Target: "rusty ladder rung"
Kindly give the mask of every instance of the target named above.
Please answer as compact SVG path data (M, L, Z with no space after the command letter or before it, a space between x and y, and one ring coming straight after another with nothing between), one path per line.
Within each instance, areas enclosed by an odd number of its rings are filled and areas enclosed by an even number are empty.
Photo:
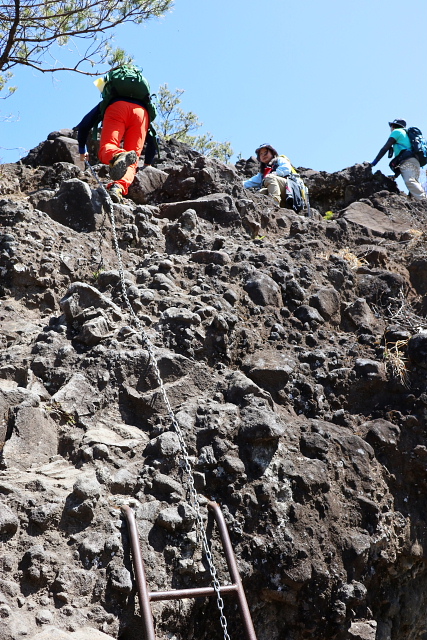
M165 600L217 596L214 587L207 587L190 589L150 592L148 588L134 512L127 504L121 508L126 517L130 536L135 576L137 584L140 607L144 625L145 635L145 640L156 640L151 602ZM245 594L225 521L219 505L209 500L208 507L213 513L218 526L221 539L227 562L228 568L233 584L220 587L220 594L236 593L245 633L246 640L257 640Z

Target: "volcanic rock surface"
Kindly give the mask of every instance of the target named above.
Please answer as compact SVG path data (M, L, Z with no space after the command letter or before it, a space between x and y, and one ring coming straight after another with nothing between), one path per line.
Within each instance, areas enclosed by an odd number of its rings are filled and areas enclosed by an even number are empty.
M427 487L427 268L425 226L427 208L399 192L394 182L364 164L332 174L300 168L311 194L311 218L280 208L269 198L244 189L241 180L257 171L253 157L231 166L209 159L174 141L163 143L157 165L140 170L125 202L111 208L96 177L107 184L106 167L94 165L95 174L79 165L72 130L54 132L19 163L0 166L0 640L87 640L143 638L143 631L131 557L130 542L121 506L129 504L135 513L150 590L210 586L210 576L195 529L195 512L189 503L186 465L190 464L221 584L231 583L218 534L206 509L206 499L218 501L227 522L258 640L420 640L427 637L427 539L425 498ZM215 598L153 603L158 640L223 638ZM242 625L234 596L223 596L230 638L243 637ZM154 357L180 432L171 422L150 352ZM122 273L114 245L120 248Z

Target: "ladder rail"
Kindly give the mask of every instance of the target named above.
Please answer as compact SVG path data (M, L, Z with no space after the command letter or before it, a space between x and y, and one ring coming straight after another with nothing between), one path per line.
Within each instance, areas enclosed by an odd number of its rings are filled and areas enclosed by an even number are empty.
M130 537L135 577L137 586L140 608L142 616L145 634L145 640L156 640L153 617L150 602L149 595L144 566L134 512L128 505L122 505L121 509L125 515L127 520Z
M135 576L141 612L143 620L145 635L145 640L156 640L153 616L150 603L156 601L215 596L216 592L215 588L211 587L151 592L148 588L134 511L127 505L123 505L121 508L127 520L130 537ZM225 554L228 568L233 584L220 586L220 592L225 594L230 593L236 593L240 612L243 624L246 640L257 640L245 594L238 569L235 555L232 546L225 520L218 504L208 500L208 508L212 511L218 527L221 540Z
M218 526L220 535L224 550L230 575L233 582L237 588L238 602L247 640L257 640L252 620L245 593L238 568L236 559L229 535L225 520L219 505L215 502L209 500L208 507L213 513Z

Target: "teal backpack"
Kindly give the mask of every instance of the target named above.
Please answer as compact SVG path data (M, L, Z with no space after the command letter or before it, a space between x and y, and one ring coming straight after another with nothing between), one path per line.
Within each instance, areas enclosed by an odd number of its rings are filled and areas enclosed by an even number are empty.
M147 110L151 123L156 117L157 113L156 108L151 99L150 90L150 86L147 80L142 74L141 70L136 65L122 65L106 74L104 78L105 84L102 92L101 115L103 116L112 99L119 97L136 99L142 102Z

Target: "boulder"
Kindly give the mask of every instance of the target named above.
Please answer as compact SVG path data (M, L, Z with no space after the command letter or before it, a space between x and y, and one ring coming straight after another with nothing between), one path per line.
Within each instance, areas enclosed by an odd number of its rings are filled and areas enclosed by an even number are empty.
M240 220L239 214L234 204L233 198L229 195L225 193L216 193L216 194L204 196L195 200L187 200L179 202L165 203L160 205L160 216L171 220L175 220L188 209L194 210L198 216L208 221L229 224Z
M134 180L129 189L128 196L137 204L146 204L148 200L148 195L162 187L168 176L166 172L151 166L147 166L143 167L140 167L135 176Z
M410 228L407 223L401 223L390 219L386 214L371 206L362 202L355 202L349 205L340 215L343 219L354 224L361 226L372 231L377 235L382 236L386 236L392 232L398 237Z
M423 255L416 255L410 259L408 266L408 270L410 275L411 284L419 295L425 295L427 292L427 258Z
M103 309L112 312L114 319L122 319L122 312L120 308L94 287L88 284L81 282L74 282L68 289L66 294L60 301L60 306L68 322L73 322L86 308Z
M408 342L407 350L408 356L412 363L425 369L427 368L427 332L423 332L412 336Z
M48 414L40 406L33 406L29 403L24 402L13 409L11 417L11 435L6 441L1 456L1 463L6 468L16 468L22 470L26 470L34 466L46 463L58 453L58 438L57 425ZM39 403L35 399L34 404Z
M1 499L0 501L0 535L7 534L12 534L16 533L19 525L19 521L17 516L13 512Z
M84 163L80 160L79 156L77 139L74 136L73 130L69 129L61 129L61 130L53 132L48 135L47 140L41 143L29 152L27 156L21 159L22 164L30 165L35 167L40 166L52 166L58 162L67 162L77 164L80 168L84 168Z
M360 298L349 304L342 310L342 314L344 325L348 325L353 330L357 330L363 333L363 332L372 333L377 321L368 304L364 298Z
M37 192L31 196L30 200L34 207L45 212L54 220L59 223L77 231L91 231L95 229L96 224L95 215L102 213L102 195L97 191L91 190L88 184L77 178L73 178L63 182L56 193L44 191Z
M310 306L315 308L320 314L325 321L335 324L339 324L341 318L340 315L340 296L334 287L323 287L316 292L310 299L309 302Z
M192 261L204 264L213 264L224 265L230 263L231 260L229 255L223 251L219 251L199 250L191 254L191 259Z
M280 286L270 277L264 274L256 274L248 279L244 285L244 289L248 294L253 302L257 305L263 306L267 306L271 305L277 307L282 307L282 301Z
M284 387L288 381L290 376L296 365L296 361L287 354L279 352L272 349L258 351L254 354L246 357L243 362L242 368L249 378L262 388L269 390L278 390Z
M58 404L64 413L72 418L76 415L79 417L88 416L93 414L98 403L98 396L97 392L92 386L84 375L80 373L74 373L71 377L64 386L63 386L52 396L51 401Z
M348 640L375 640L377 631L377 622L374 620L370 620L368 621L358 621L352 622L348 631Z
M301 305L295 310L294 314L302 323L306 323L311 326L315 327L320 324L323 324L324 320L320 313L315 308L308 305Z

